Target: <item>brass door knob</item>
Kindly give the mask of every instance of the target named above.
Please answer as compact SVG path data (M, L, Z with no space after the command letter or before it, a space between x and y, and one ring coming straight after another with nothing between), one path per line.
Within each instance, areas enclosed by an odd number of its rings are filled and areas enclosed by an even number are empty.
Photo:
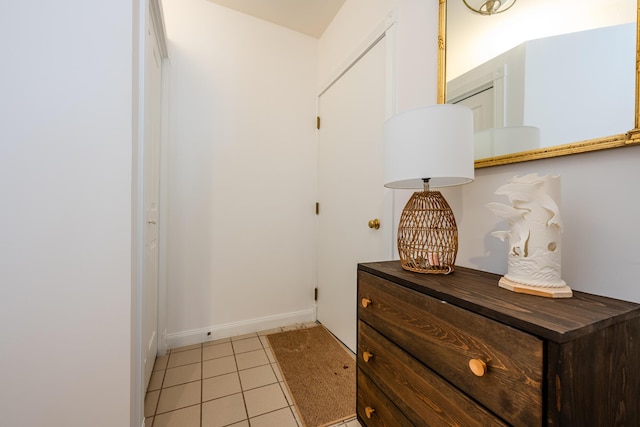
M373 357L373 354L365 351L362 356L364 361L367 362Z
M371 407L366 407L365 410L366 417L370 419L375 411L375 409Z
M362 307L366 308L372 303L371 299L364 297L366 298L362 298L361 303Z
M374 229L379 229L380 227L380 220L376 218L369 221L368 224L369 228Z
M479 359L471 359L469 362L469 367L473 374L479 377L480 377L484 376L487 370L487 366L485 362Z

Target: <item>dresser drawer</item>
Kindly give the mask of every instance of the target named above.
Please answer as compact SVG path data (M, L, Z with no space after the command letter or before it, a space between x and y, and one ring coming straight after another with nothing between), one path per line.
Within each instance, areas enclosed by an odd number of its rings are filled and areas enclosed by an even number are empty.
M542 425L543 343L538 338L482 316L454 306L365 272L358 271L358 318L371 326L381 334L439 375L506 421L510 424L528 426ZM470 368L471 360L483 362L487 367L482 377L475 375ZM364 298L366 304L361 303Z
M366 421L367 426L374 427L382 426L391 427L412 427L414 426L384 394L359 368L357 371L357 382L358 386L357 393L357 413L359 418Z
M506 424L402 350L389 341L365 323L359 321L358 330L358 368L368 376L398 407L414 425L483 427L488 426L506 426Z

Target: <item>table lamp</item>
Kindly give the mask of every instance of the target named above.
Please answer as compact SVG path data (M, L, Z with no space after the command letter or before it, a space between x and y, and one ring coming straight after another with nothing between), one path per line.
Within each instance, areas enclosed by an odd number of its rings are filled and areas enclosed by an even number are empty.
M473 115L471 109L465 106L449 104L439 104L405 111L388 119L384 125L384 187L399 189L421 188L423 190L414 193L405 206L399 222L397 241L402 269L422 273L447 274L453 272L458 248L458 233L454 215L449 205L439 191L431 191L429 187L444 187L465 184L474 181L474 162Z

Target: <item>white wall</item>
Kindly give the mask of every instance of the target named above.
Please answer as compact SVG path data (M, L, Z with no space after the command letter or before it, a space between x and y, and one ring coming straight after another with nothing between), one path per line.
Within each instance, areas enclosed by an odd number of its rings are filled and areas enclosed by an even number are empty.
M353 55L365 41L378 26L386 20L388 14L398 7L399 0L346 0L345 2L319 40L318 49L318 80L320 89L324 88L329 82L353 60Z
M491 231L508 229L506 223L498 219L484 206L492 200L506 204L507 200L494 194L495 190L514 176L520 176L530 173L561 175L561 214L564 225L562 240L562 277L572 289L623 299L640 302L640 289L637 285L640 272L637 244L640 240L640 228L637 221L637 213L640 209L640 194L637 190L637 184L640 180L640 145L616 149L476 170L476 182L457 188L443 191L455 212L460 234L458 264L465 266L502 274L506 273L507 244L490 235Z
M507 247L489 234L500 227L505 228L484 205L492 201L506 202L493 194L495 190L513 176L529 173L552 173L562 176L562 214L565 226L562 244L562 276L574 290L580 290L640 302L640 288L636 285L640 270L636 247L640 237L640 230L635 219L640 208L640 195L636 188L640 178L640 147L628 147L618 149L476 170L476 182L460 187L443 189L443 193L454 209L460 232L458 264L501 274L506 272ZM425 105L434 103L426 84L435 95L437 56L434 49L423 64L415 64L410 73L402 67L409 67L412 55L421 56L428 44L422 36L414 36L401 41L400 52L405 52L398 60L398 93L408 93L412 87L419 88L424 96L417 96L410 100L398 98L398 112L421 102ZM378 16L369 16L368 3L363 0L347 0L345 7L349 6L349 25L330 27L335 32L321 44L320 58L335 64L340 62L340 52L349 52L348 43L356 46L351 29L369 26L384 19L385 9L378 10ZM421 15L404 26L400 18L398 31L421 31L423 35L437 34L437 0L432 0L426 7L431 7L427 15ZM400 17L416 7L416 3L408 0L395 3L400 9ZM410 194L397 191L397 217ZM333 69L325 64L323 69Z
M398 111L436 102L437 88L435 84L437 73L437 63L432 60L437 57L437 27L423 24L434 16L437 24L438 1L410 0L347 0L319 41L319 88L323 89L363 48L363 44L374 31L380 27L390 13L397 14L398 26L396 70L397 81L395 106Z
M168 320L169 346L203 341L210 330L213 338L237 334L296 321L314 319L315 258L313 241L316 168L315 131L317 71L317 40L203 0L163 0L171 64L171 120L168 181L169 203L167 280L169 313Z
M169 179L168 297L170 346L202 341L211 330L213 338L241 333L307 316L312 308L311 290L314 286L313 206L315 189L315 134L309 124L315 113L315 95L348 62L366 39L393 11L398 15L397 111L436 102L438 0L348 0L319 41L201 0L164 0L172 66L171 136ZM460 223L459 264L500 273L506 268L506 255L490 235L498 223L483 206L494 199L493 192L511 176L529 171L559 173L563 178L564 217L567 225L563 249L563 276L573 288L640 301L632 280L639 266L630 259L638 231L632 227L632 213L640 207L632 183L638 178L632 168L640 149L632 148L478 170L476 183L446 191ZM601 219L614 203L621 203L619 219L603 226ZM410 193L396 192L397 216ZM617 283L608 279L612 271L600 263L616 266ZM615 179L592 176L595 169ZM594 199L593 189L600 190Z
M170 347L313 318L313 289L315 285L315 228L316 140L314 125L318 88L329 81L392 10L399 12L400 22L412 22L399 27L398 80L409 78L415 85L398 85L398 102L407 108L422 104L424 98L435 100L436 91L430 80L435 80L436 64L428 59L436 55L437 28L422 26L429 12L437 13L437 1L430 4L420 0L348 0L320 41L222 7L205 0L163 0L171 62L170 141L168 186L169 198L167 283L168 287L168 327ZM413 40L421 52L405 51L403 40ZM423 76L426 69L433 77Z
M77 0L63 0L54 2L3 2L0 13L0 49L3 55L0 83L0 283L0 326L1 352L0 423L7 426L127 426L130 419L130 364L132 263L131 259L132 102L133 10L131 1L89 2Z

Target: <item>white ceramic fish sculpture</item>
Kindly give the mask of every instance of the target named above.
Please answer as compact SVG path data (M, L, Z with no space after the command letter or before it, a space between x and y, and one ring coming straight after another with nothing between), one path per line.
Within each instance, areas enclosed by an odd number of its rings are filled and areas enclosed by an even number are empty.
M500 282L501 286L527 293L542 294L547 292L535 292L535 288L559 288L556 296L564 297L573 295L561 276L561 237L563 226L559 211L560 187L560 177L551 175L541 176L534 173L520 177L514 177L506 184L497 189L496 194L506 196L511 204L490 203L486 205L497 217L505 220L509 226L509 231L496 231L491 234L509 242L508 265L507 273ZM518 288L519 285L525 285L523 289L533 288L530 293Z

